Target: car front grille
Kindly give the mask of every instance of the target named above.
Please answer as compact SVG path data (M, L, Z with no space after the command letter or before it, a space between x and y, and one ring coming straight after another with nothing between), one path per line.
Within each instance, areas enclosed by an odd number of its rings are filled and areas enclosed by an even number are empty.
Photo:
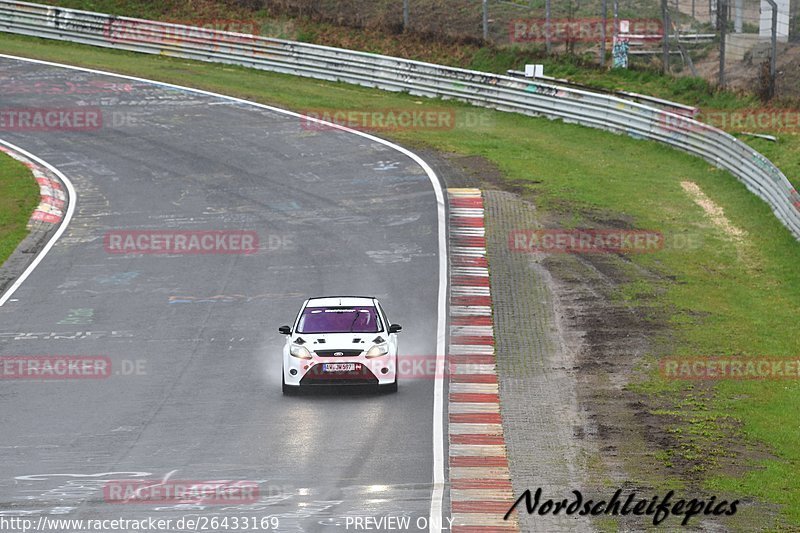
M309 370L301 380L301 385L378 385L378 380L366 364L357 364L357 369L352 371L334 372L322 372L322 364L317 364Z
M357 357L361 354L363 350L353 350L344 349L342 350L313 350L319 357Z

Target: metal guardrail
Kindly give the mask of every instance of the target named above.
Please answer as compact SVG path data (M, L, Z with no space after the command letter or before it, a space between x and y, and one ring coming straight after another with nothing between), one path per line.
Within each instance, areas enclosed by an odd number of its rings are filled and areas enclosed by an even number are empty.
M206 61L227 63L318 79L343 82L392 91L405 91L413 95L453 99L503 111L546 117L644 139L656 140L700 157L734 175L753 193L769 204L778 219L800 240L800 196L780 170L765 157L734 137L720 130L687 117L613 96L499 75L337 48L109 15L9 0L0 0L0 31L133 51Z
M521 78L533 82L538 80L542 80L546 83L561 87L574 88L600 94L615 95L625 99L646 105L654 106L659 109L675 113L680 115L694 118L699 112L698 108L659 98L648 95L644 95L637 93L619 90L608 90L589 86L565 79L561 79L549 76L540 76L532 77L526 76L524 71L510 70L505 71L507 75L517 78Z

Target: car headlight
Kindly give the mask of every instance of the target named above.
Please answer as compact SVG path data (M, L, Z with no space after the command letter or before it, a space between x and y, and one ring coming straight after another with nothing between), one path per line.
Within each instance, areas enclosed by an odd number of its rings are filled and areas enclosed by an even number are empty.
M365 357L370 358L378 357L386 355L388 352L388 343L380 343L382 344L377 344L371 347L366 353Z
M311 359L312 357L310 351L306 347L295 344L290 345L290 354L295 357L303 359Z

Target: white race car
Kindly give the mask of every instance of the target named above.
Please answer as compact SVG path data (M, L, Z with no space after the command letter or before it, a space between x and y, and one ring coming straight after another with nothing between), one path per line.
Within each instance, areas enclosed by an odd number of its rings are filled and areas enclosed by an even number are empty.
M311 298L305 301L298 314L293 327L281 326L278 331L288 337L283 350L283 394L289 394L299 391L301 387L317 385L376 385L378 389L393 392L397 392L397 371L398 343L397 334L403 328L398 324L390 324L378 300L372 297L335 296Z

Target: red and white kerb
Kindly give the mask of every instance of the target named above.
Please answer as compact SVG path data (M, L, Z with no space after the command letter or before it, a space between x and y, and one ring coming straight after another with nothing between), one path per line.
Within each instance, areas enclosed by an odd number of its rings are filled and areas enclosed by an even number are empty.
M1 146L0 151L1 151L18 160L24 164L30 169L39 185L40 191L40 202L29 221L29 226L35 222L42 222L52 224L56 224L60 223L64 216L64 210L66 206L66 195L60 182L50 177L46 171L38 165L34 163L13 151Z
M453 527L453 533L519 532L516 514L504 522L503 517L514 501L500 411L498 380L495 362L493 326L482 195L480 189L447 189L451 216L449 221L451 293L450 308L451 314L450 348L448 359L450 380L449 395L449 465Z

